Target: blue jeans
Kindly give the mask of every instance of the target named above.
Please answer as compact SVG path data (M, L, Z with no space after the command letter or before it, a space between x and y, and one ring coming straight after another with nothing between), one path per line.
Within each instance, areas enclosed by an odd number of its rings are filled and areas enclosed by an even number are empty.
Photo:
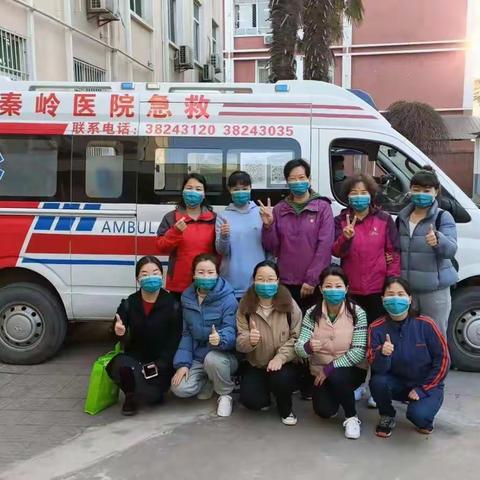
M372 374L370 382L370 390L373 397L377 404L380 415L384 415L394 417L396 412L392 405L392 400L405 401L409 402L406 416L416 427L424 429L432 429L434 418L438 412L443 402L444 396L444 390L443 385L430 390L428 396L416 401L412 401L408 399L408 395L412 388L399 378L389 374Z

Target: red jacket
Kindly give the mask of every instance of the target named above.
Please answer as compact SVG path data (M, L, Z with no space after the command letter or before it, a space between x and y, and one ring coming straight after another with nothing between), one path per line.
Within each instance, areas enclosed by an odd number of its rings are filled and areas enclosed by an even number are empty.
M335 241L333 247L333 255L341 259L341 265L349 280L349 292L358 295L367 295L382 292L384 282L387 276L400 275L400 260L399 237L395 223L389 214L381 210L372 208L370 213L362 220L357 220L355 227L355 236L348 241L343 234L343 229L346 225L346 214L352 219L354 214L353 210L346 208L335 219ZM385 256L387 252L393 257L393 261L387 266Z
M215 233L215 226L216 214L208 209L203 209L201 214L197 220L193 220L185 211L177 209L166 214L163 219L157 232L158 236L156 242L159 253L165 255L169 255L168 271L166 285L167 290L175 292L182 292L192 284L192 267L193 259L198 255L202 253L214 253ZM185 231L181 232L174 227L175 223L181 219L184 216L187 227Z

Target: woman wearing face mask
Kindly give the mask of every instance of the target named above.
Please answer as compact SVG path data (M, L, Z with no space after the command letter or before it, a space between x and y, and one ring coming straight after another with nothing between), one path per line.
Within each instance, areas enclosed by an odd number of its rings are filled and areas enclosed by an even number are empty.
M193 173L185 178L182 188L182 199L174 210L165 215L157 231L157 247L160 254L169 255L169 261L166 288L179 299L182 293L192 282L191 268L193 259L201 253L213 253L215 240L215 225L216 215L206 201L205 197L207 186L205 178L201 175Z
M439 208L436 198L440 192L440 181L431 167L426 167L414 174L410 182L411 194L411 204L406 206L399 214L397 220L401 243L401 276L407 279L412 289L414 308L423 314L434 319L442 333L446 334L451 305L450 287L458 281L458 275L453 264L455 254L457 250L457 234L455 221L450 213Z
M392 405L392 400L408 401L407 417L415 426L419 433L428 434L432 432L434 419L444 400L444 380L449 370L450 360L446 341L435 322L431 318L424 316L416 316L410 309L412 298L409 284L401 277L392 277L386 280L383 292L383 302L387 315L369 326L368 359L372 369L370 388L378 406L380 417L376 430L376 435L385 438L390 436L395 425L395 410Z
M345 190L348 194L349 207L343 210L335 219L335 242L333 246L333 255L341 259L341 265L347 276L350 284L349 291L352 297L367 313L368 323L372 322L384 314L381 296L383 285L387 276L400 275L400 250L398 232L391 215L375 207L375 198L378 188L376 183L372 177L362 174L358 174L348 178L345 184ZM387 265L386 254L393 258Z
M162 401L164 393L168 391L173 373L173 358L179 342L181 330L181 317L179 304L174 297L163 289L163 280L162 265L156 257L147 256L140 259L136 266L136 277L141 289L121 302L115 317L114 331L119 340L124 343L124 352L114 357L107 367L107 372L114 382L118 384L125 395L125 401L121 410L124 415L133 415L137 412L138 402L142 400L157 403Z
M233 402L230 394L234 388L232 377L239 366L235 355L236 323L235 318L238 305L232 288L223 278L219 277L216 257L210 254L200 254L193 260L193 272L194 282L183 294L181 298L184 325L181 340L173 361L176 372L172 380L172 392L177 396L183 398L195 396L202 400L211 398L214 391L219 395L217 412L219 416L225 417L231 415Z
M291 363L295 358L294 345L299 332L302 315L300 309L287 289L279 283L279 269L273 261L264 261L255 266L253 277L254 283L241 300L237 314L237 322L238 334L236 343L238 351L246 354L246 363L242 376L240 388L240 401L246 407L252 410L260 410L267 409L271 402L270 394L274 395L280 416L284 425L295 425L298 421L292 410L292 393L299 387L300 366Z
M293 297L304 313L315 301L314 292L320 272L330 264L332 246L334 238L334 222L330 201L311 190L310 166L304 159L296 159L288 162L284 168L284 176L291 194L272 208L269 199L266 206L261 202L260 214L263 222L262 240L264 248L277 257L281 275L280 280L290 291Z
M228 186L232 201L221 214L217 216L216 227L216 251L222 258L220 273L234 288L235 295L239 300L251 285L251 273L255 265L266 258L261 239L262 223L259 212L259 208L251 199L251 192L252 184L250 175L243 171L234 171L228 179Z
M344 427L346 439L356 439L360 437L360 421L357 416L354 391L366 380L367 366L365 358L367 342L367 321L365 311L350 300L348 293L348 280L342 269L337 266L330 266L323 271L320 277L319 286L321 297L319 303L308 311L303 320L299 339L295 347L296 353L302 358L308 358L314 382L312 401L315 413L323 418L330 418L336 415L341 405L345 415Z

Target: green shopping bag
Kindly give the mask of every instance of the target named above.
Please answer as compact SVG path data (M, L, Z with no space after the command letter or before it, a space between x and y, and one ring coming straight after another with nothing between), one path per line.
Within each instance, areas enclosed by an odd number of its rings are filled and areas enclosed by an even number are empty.
M110 378L106 370L108 363L117 355L122 351L120 343L117 343L114 350L98 358L94 363L92 368L84 411L89 414L94 415L114 404L118 401L118 395L119 391L118 387Z

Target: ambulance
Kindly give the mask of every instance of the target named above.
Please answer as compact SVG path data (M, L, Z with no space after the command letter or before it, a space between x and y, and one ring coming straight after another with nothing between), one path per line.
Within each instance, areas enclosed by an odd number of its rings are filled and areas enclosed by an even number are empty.
M331 157L343 157L347 176L358 171L374 175L381 187L380 204L394 215L407 203L411 175L432 161L391 127L382 115L355 94L331 84L308 81L286 81L275 84L251 84L83 83L0 81L0 361L19 364L37 364L54 355L62 345L70 322L112 319L118 302L136 289L134 265L142 255L156 255L155 234L163 215L174 207L180 196L184 175L194 172L205 175L208 183L207 199L218 212L230 202L225 182L231 172L241 168L252 175L254 200L270 198L274 205L287 194L282 168L290 159L303 157L311 163L313 186L320 194L331 198L335 215L344 206L335 189ZM453 305L447 337L456 367L467 370L480 370L480 211L453 181L435 166L442 183L441 206L452 213L457 223L459 242L458 259L460 280L453 291Z

